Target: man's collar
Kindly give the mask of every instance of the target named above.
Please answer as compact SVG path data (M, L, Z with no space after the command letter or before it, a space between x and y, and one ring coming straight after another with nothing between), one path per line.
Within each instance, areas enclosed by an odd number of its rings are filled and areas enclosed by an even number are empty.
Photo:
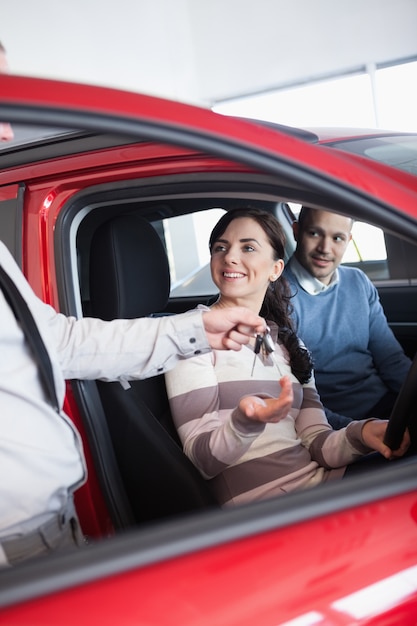
M293 254L288 263L289 266L292 272L295 276L301 287L308 293L313 296L323 292L332 287L339 281L339 272L337 268L333 274L329 285L326 285L317 279L300 264L296 257Z

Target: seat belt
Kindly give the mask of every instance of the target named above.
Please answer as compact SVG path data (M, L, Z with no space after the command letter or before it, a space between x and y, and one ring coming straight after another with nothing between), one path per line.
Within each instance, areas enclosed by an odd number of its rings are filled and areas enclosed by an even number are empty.
M60 412L59 404L57 398L52 366L48 353L40 334L36 323L25 300L13 281L4 269L0 265L0 286L7 301L13 311L16 318L19 323L33 354L33 356L39 368L41 379L44 389L52 405L59 414Z

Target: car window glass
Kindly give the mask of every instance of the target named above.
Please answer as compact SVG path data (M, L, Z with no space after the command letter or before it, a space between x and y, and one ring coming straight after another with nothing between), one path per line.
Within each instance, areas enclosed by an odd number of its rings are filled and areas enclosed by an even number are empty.
M213 295L217 290L211 280L209 265L210 257L208 245L209 236L212 229L225 211L220 208L215 208L162 220L163 232L169 261L171 280L171 297L182 297L200 295Z
M344 256L342 265L347 265L359 268L367 274L372 281L385 280L390 278L387 258L387 254L384 235L382 229L366 223L360 222L355 222L352 228L352 237Z
M387 256L384 235L383 231L379 228L363 222L355 222L352 229L352 238L345 253L343 263L366 261L386 260Z

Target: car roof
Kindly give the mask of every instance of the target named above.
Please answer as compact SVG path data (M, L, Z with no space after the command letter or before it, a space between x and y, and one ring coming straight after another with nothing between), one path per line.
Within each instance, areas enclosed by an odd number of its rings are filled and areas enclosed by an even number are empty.
M364 194L372 193L373 199L392 206L408 206L407 213L415 215L415 177L396 178L401 185L395 187L387 182L394 170L390 168L384 171L369 160L361 159L357 161L338 150L315 145L314 135L307 140L277 125L272 129L267 125L221 115L200 107L142 94L88 85L2 74L0 78L0 117L14 124L24 123L60 129L58 133L48 135L38 140L44 145L55 143L55 155L65 154L77 140L77 136L65 131L81 130L83 136L78 138L84 142L87 135L104 137L112 135L116 142L131 142L150 141L156 144L169 144L231 160L274 175L281 175L283 166L297 178L308 170L320 177L326 176L329 185L335 179L348 188L354 179ZM25 144L2 149L0 154L8 157L0 160L0 170L6 168L28 149L33 150L26 163L39 160L38 146Z
M315 129L315 133L318 137L321 145L329 146L360 157L364 157L397 169L417 177L417 133L370 129Z
M417 136L417 133L412 132L400 131L393 129L385 129L365 127L332 127L305 127L304 130L316 136L319 142L342 140L351 140L360 139L366 137L375 137L375 138L406 136Z

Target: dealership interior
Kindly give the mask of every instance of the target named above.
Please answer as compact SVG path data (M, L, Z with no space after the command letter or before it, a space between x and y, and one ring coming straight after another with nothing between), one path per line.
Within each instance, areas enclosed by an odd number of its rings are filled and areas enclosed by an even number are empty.
M107 0L74 0L70 3L57 3L53 0L38 0L35 4L29 0L0 0L2 28L0 38L8 53L10 69L12 73L104 85L159 96L212 108L220 113L265 119L287 125L308 127L325 126L375 127L416 132L417 91L417 2L413 0L265 0L160 0L119 0L118 4ZM26 19L21 20L22 8Z

